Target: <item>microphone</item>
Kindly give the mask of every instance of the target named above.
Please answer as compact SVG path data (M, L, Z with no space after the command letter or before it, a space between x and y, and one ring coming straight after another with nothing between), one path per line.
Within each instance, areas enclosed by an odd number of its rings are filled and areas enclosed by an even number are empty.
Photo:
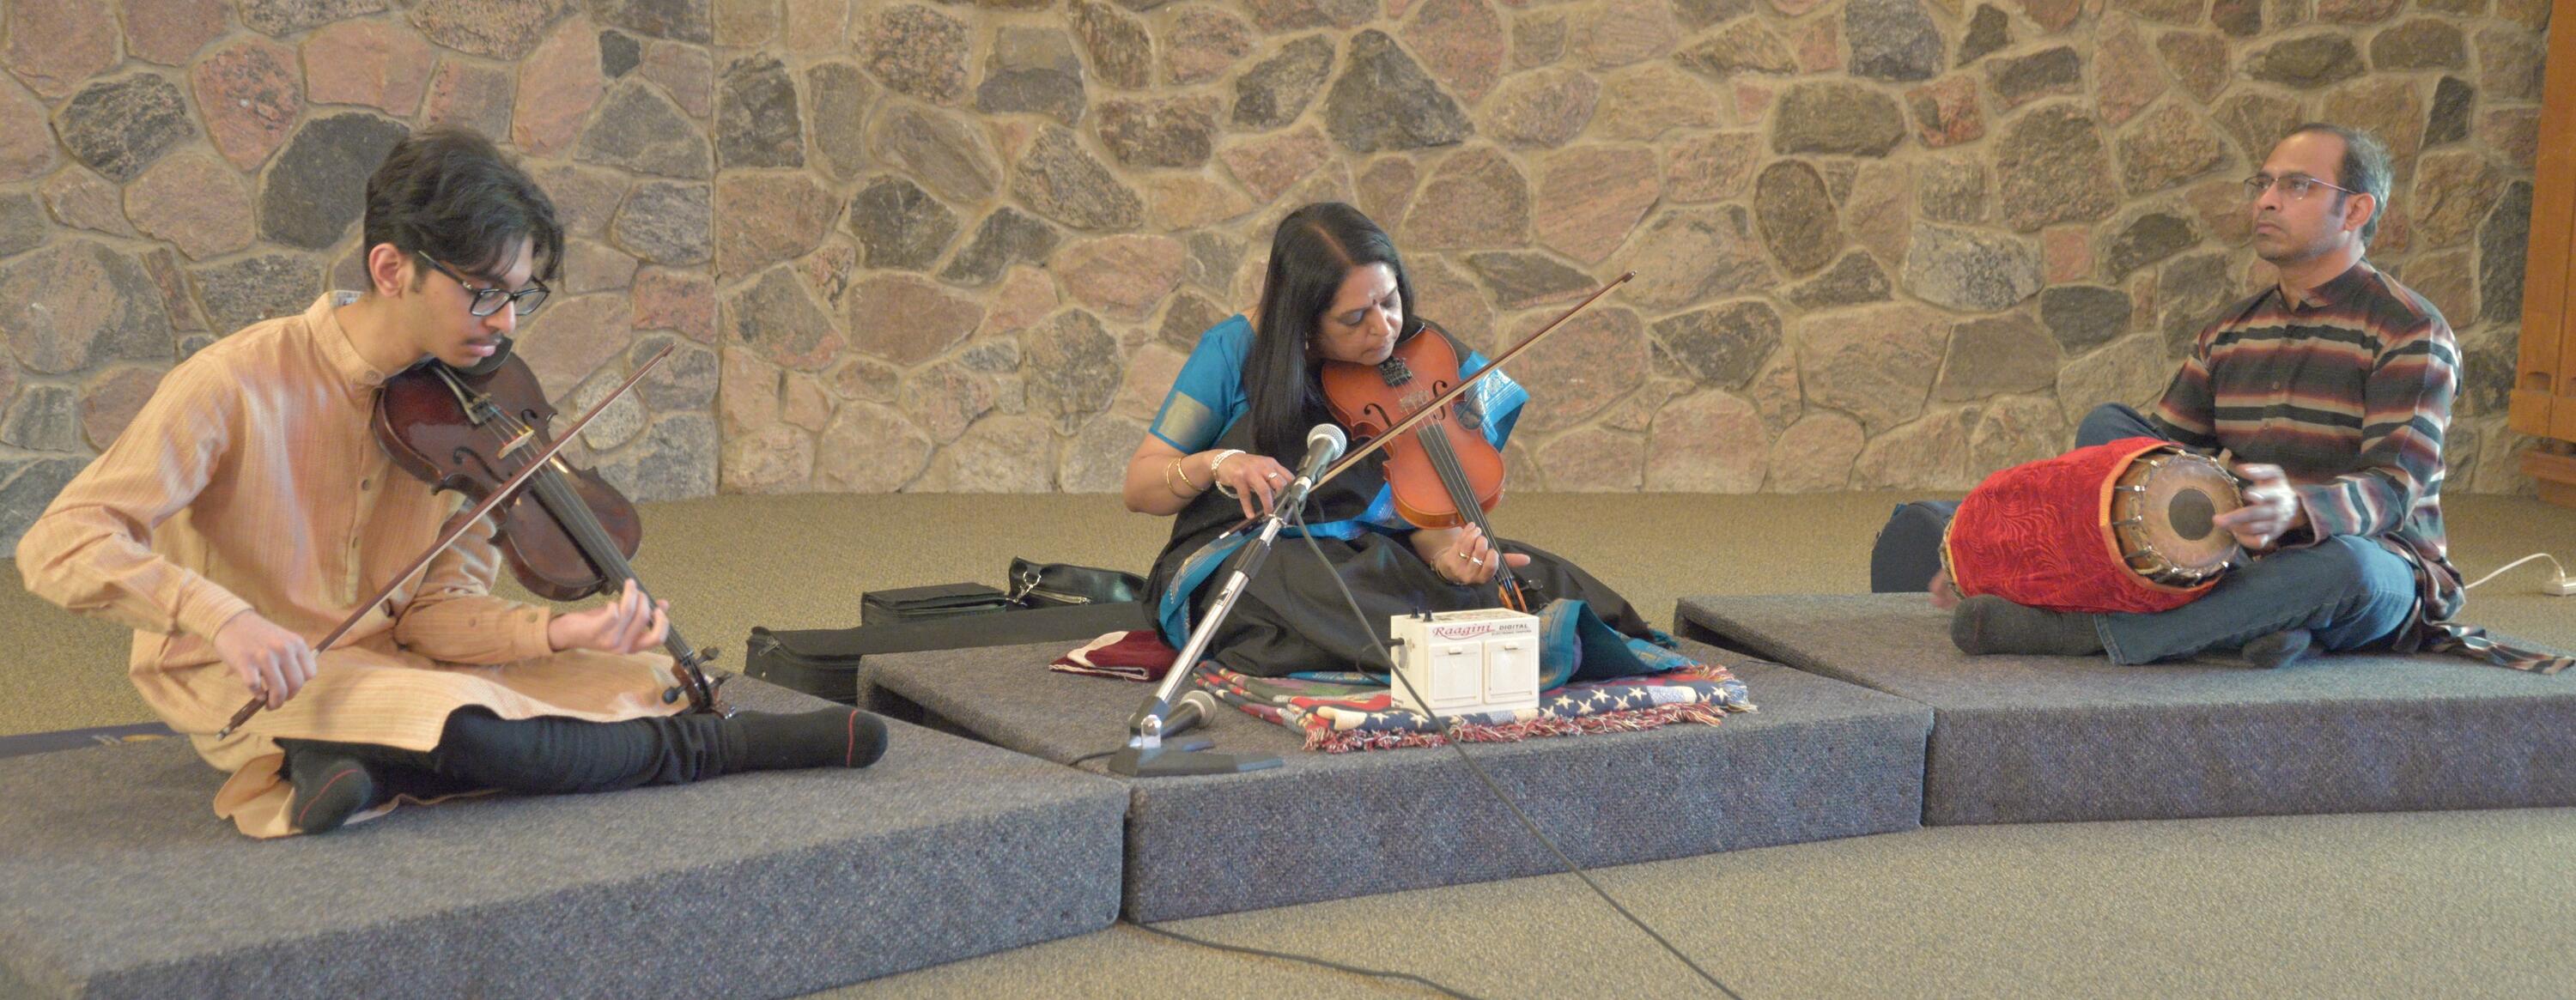
M1161 735L1167 738L1194 726L1205 724L1211 720L1218 704L1215 698L1204 690L1195 689L1188 692L1175 701L1163 724Z
M1296 479L1280 494L1273 511L1284 511L1301 506L1317 478L1327 466L1342 455L1348 445L1347 436L1339 426L1329 423L1314 425L1306 437L1307 452L1298 470Z

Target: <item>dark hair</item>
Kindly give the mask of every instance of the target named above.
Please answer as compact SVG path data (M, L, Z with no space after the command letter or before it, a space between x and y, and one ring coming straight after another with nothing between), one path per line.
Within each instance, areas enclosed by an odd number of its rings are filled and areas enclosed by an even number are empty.
M1259 452L1287 461L1302 453L1309 415L1324 405L1317 380L1308 363L1307 345L1351 269L1381 262L1392 270L1403 309L1402 337L1421 329L1409 278L1390 237L1361 211L1345 203L1327 202L1304 205L1283 219L1276 230L1254 323L1255 334L1242 377Z
M2368 131L2324 123L2310 122L2297 127L2288 134L2320 133L2333 135L2343 140L2344 151L2334 183L2353 192L2372 195L2375 204L2372 216L2361 226L2360 235L2365 246L2370 242L2388 209L2391 174L2390 154L2386 146ZM2339 192L2336 196L2339 207L2348 196Z
M545 281L556 277L563 252L564 232L551 202L537 185L487 138L467 129L443 126L421 130L396 144L367 182L361 255L378 243L389 243L408 254L418 252L473 275L492 277L507 269L519 241L530 241L534 277Z

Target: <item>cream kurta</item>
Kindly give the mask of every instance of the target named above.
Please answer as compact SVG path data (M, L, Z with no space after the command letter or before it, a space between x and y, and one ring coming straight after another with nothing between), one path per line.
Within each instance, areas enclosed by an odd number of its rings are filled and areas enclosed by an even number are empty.
M252 836L285 836L289 787L277 778L280 736L372 743L414 750L434 749L451 711L480 705L507 719L552 716L608 721L674 711L662 703L668 657L549 651L547 610L489 595L500 562L487 519L432 561L426 570L318 658L319 674L282 708L262 711L226 740L213 735L252 695L218 659L211 637L236 614L251 609L316 642L428 547L463 503L400 471L373 438L369 424L376 388L406 359L366 359L335 318L334 307L355 297L325 294L304 314L262 322L216 342L173 369L114 444L66 487L22 538L15 557L30 591L67 608L117 621L136 629L129 673L145 701L213 765L233 775L216 797L215 809Z

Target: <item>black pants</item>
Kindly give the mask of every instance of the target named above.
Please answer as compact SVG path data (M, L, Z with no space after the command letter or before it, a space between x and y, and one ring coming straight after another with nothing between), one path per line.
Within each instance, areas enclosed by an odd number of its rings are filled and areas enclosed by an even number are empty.
M531 795L614 791L650 784L683 784L741 769L745 753L739 730L717 715L703 714L644 718L606 723L560 718L503 720L481 707L467 707L450 714L436 749L424 752L372 744L280 739L291 750L300 745L352 757L368 764L384 794L438 795L490 788Z

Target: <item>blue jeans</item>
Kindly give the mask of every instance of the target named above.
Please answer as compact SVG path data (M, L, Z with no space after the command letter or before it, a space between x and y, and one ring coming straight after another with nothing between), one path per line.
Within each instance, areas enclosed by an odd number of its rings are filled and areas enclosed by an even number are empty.
M2310 630L2313 647L2327 651L2352 650L2388 639L2405 624L2417 597L2414 569L2406 559L2373 540L2355 536L2332 536L2314 545L2281 550L2231 571L2205 596L2179 608L2152 614L2110 613L2094 615L2097 631L2112 662L2136 665L2213 649L2234 650L2261 636L2293 629ZM2164 437L2137 411L2121 404L2106 404L2091 411L2079 425L2076 444L2082 448L2128 437Z

